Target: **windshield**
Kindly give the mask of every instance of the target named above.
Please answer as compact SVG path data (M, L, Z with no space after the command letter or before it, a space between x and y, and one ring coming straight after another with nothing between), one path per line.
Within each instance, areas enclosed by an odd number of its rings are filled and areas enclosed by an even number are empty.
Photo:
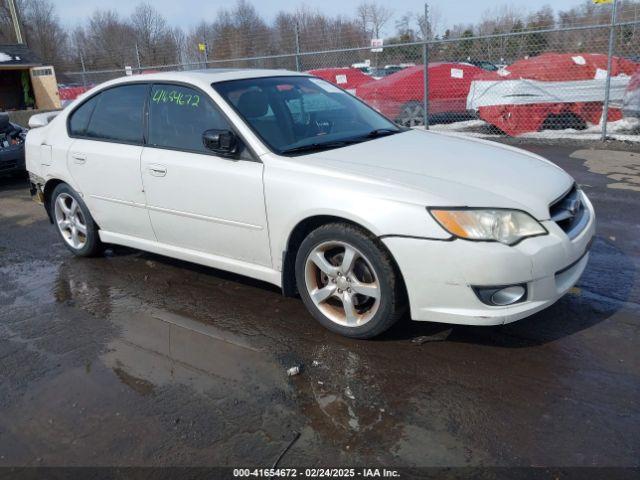
M402 129L354 97L330 83L313 77L293 76L246 79L216 83L212 85L227 102L231 104L247 123L273 151L282 154L291 154L340 147L403 131Z

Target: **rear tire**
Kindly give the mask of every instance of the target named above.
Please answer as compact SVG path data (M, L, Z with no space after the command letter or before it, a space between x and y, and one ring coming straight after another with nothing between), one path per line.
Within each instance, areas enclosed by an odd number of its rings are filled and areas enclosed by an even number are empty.
M302 243L297 253L295 269L297 288L305 305L316 320L328 329L347 337L363 339L375 337L388 329L399 320L406 310L406 297L402 280L389 254L376 238L359 228L346 223L332 223L320 227L309 234Z
M78 193L64 182L56 186L51 196L50 210L54 224L59 235L66 247L77 256L90 257L102 253L104 247L99 237L99 229L92 217L86 205Z
M568 112L564 112L559 114L550 114L544 121L540 129L541 130L563 130L567 129L584 130L588 127L584 119L574 113Z

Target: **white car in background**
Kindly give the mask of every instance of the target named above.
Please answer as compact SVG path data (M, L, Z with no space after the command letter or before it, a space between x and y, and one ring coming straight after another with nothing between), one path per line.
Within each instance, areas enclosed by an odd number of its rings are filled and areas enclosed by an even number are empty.
M623 101L622 111L625 117L640 119L640 67L639 70L631 77Z
M65 245L78 256L97 255L104 244L119 244L241 274L280 286L286 295L299 294L312 315L327 328L349 337L370 338L386 330L408 310L414 320L493 326L520 319L553 304L575 284L588 262L588 250L595 228L595 214L589 201L567 173L543 158L512 147L401 128L336 86L302 73L258 70L163 73L117 79L97 86L50 120L35 116L26 143L27 165L31 175L32 193L43 202Z

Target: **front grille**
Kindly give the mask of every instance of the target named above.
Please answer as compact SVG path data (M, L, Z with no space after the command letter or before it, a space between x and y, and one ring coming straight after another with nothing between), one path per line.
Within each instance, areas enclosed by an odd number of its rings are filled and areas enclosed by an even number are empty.
M589 214L582 199L582 194L578 187L574 184L570 191L550 205L550 218L571 238L576 237L586 225L588 221Z

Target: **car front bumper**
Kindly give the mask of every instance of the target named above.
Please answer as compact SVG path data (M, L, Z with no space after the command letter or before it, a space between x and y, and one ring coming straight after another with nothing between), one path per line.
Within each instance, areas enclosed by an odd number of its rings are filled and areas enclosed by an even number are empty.
M513 247L494 242L476 242L461 240L444 241L390 236L382 239L398 264L407 288L412 320L474 325L496 325L508 323L527 317L553 304L574 286L585 269L589 258L588 250L595 232L595 214L592 206L587 199L586 204L590 215L589 220L580 233L572 239L553 221L542 222L549 234L524 240ZM526 284L527 293L526 300L509 306L491 306L484 303L477 296L472 287L484 287L516 285Z

